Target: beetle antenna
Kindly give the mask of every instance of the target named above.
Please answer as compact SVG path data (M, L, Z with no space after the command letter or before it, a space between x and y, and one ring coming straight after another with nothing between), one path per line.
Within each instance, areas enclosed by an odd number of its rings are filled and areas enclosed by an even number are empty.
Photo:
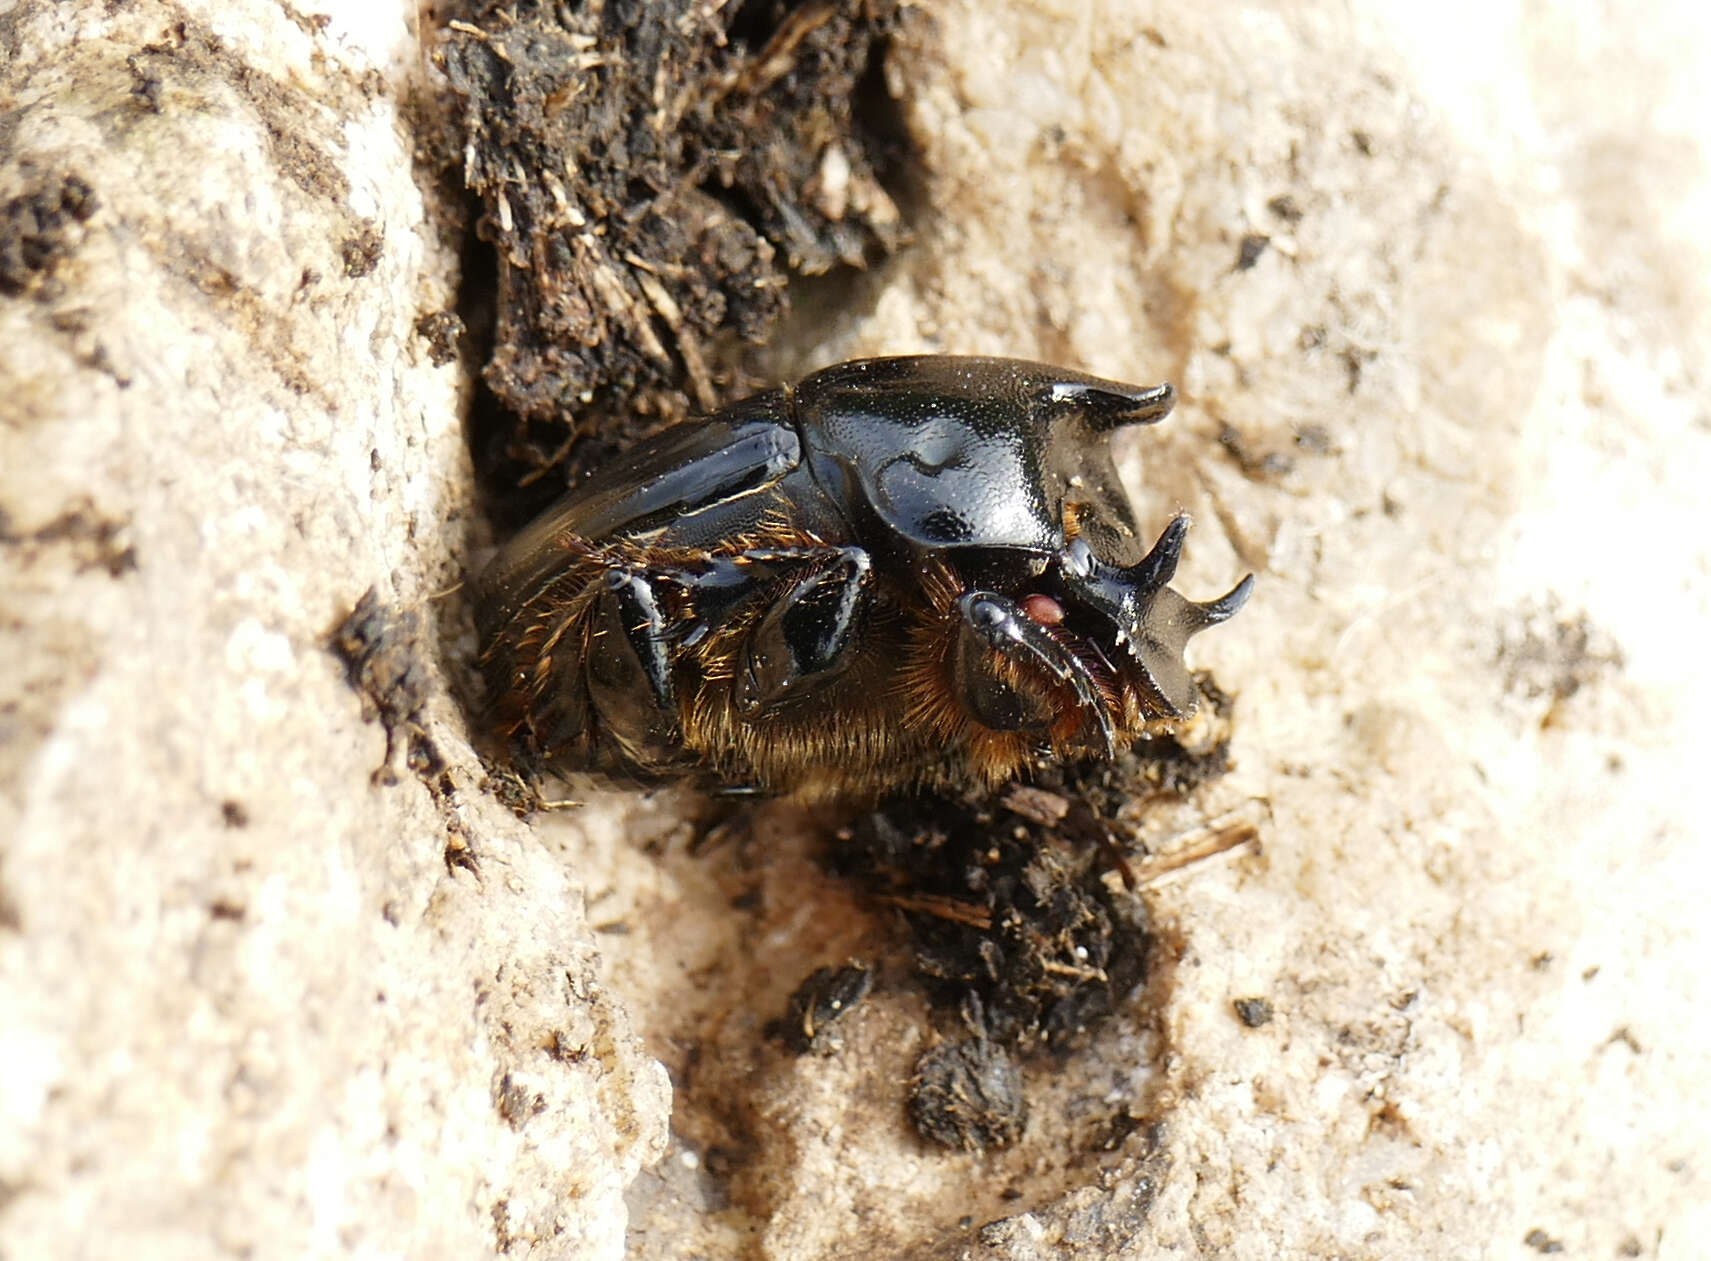
M1112 384L1094 384L1079 382L1057 382L1048 388L1051 403L1073 407L1094 432L1104 432L1131 425L1157 423L1171 411L1175 403L1175 389L1169 382L1153 387L1116 387Z

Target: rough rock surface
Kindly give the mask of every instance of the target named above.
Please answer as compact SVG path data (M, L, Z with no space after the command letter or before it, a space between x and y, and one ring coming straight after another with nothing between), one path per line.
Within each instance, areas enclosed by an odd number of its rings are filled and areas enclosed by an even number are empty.
M459 420L471 371L415 331L453 302L460 206L412 163L418 88L431 80L409 5L339 6L331 19L256 5L11 3L0 11L0 1256L618 1256L674 1256L1694 1256L1711 1230L1705 755L1711 748L1708 388L1711 26L1695 7L1339 6L946 1L915 12L886 66L919 149L911 248L874 276L803 292L778 373L862 352L935 349L1034 355L1182 388L1179 415L1127 446L1145 521L1186 506L1198 519L1182 589L1201 595L1241 563L1262 581L1241 621L1195 648L1238 699L1235 772L1142 823L1156 851L1184 850L1225 814L1257 819L1261 841L1149 886L1159 963L1131 1007L1067 1060L1025 1063L1029 1121L1014 1148L980 1157L926 1149L906 1127L906 1078L934 1033L919 1000L884 970L827 1055L796 1056L764 1031L814 968L882 955L896 927L814 861L824 820L767 811L744 838L689 853L687 796L589 793L587 807L518 823L487 789L456 697L471 648L454 584L482 547ZM359 692L329 637L373 586L357 649Z
M325 22L270 5L13 5L0 18L0 199L61 197L68 174L92 190L89 215L9 214L4 232L59 240L0 302L0 663L0 1256L470 1256L533 1245L543 1257L620 1255L625 1185L661 1149L669 1091L600 979L576 881L485 789L440 665L469 633L453 590L474 526L462 423L467 374L434 362L417 320L452 305L458 238L431 170L418 181L406 105L423 70L409 6L358 6ZM380 606L369 625L409 668L371 673L399 739L387 772L387 738L329 647L329 634L371 586Z

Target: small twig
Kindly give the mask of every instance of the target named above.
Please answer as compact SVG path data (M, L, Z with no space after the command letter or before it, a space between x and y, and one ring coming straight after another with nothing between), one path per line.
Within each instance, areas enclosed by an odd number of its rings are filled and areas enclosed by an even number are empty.
M930 914L958 923L982 929L990 929L992 923L991 910L949 897L929 895L881 895L878 900L906 911L915 911Z
M1227 814L1223 820L1209 824L1202 839L1135 865L1135 874L1138 885L1145 887L1154 885L1178 872L1258 840L1260 835L1258 824L1250 818L1236 819ZM1258 798L1249 804L1263 807L1269 815L1269 805Z
M1047 973L1070 977L1080 980L1090 980L1108 984L1109 978L1106 972L1100 968L1081 967L1046 959L1040 961L1040 968Z

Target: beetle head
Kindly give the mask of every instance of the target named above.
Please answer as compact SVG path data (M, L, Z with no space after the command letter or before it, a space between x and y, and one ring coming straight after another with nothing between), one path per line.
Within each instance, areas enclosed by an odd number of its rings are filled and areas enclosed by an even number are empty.
M1077 644L1078 655L1093 655L1118 687L1133 689L1142 712L1150 717L1180 718L1193 711L1197 691L1184 659L1184 650L1190 637L1231 617L1247 602L1254 582L1251 573L1219 599L1204 603L1190 601L1168 586L1176 572L1189 522L1180 514L1166 527L1150 551L1140 561L1126 566L1104 562L1082 536L1074 539L1054 557L1042 579L1041 595L1055 607L1041 611L1056 619Z

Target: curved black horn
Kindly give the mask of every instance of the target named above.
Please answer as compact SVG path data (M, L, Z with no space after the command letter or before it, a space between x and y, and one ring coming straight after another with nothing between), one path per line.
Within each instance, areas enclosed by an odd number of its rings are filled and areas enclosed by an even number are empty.
M1197 631L1226 621L1243 607L1251 595L1254 585L1254 576L1250 573L1225 595L1213 601L1191 605L1197 611L1199 624Z
M1167 584L1175 575L1180 559L1190 521L1186 514L1178 514L1163 530L1152 548L1142 560L1124 570L1124 577L1139 591L1154 590Z
M1049 386L1049 400L1054 405L1072 407L1096 433L1129 425L1157 423L1171 411L1175 402L1175 388L1169 383L1151 387L1126 387L1112 383L1058 382Z

